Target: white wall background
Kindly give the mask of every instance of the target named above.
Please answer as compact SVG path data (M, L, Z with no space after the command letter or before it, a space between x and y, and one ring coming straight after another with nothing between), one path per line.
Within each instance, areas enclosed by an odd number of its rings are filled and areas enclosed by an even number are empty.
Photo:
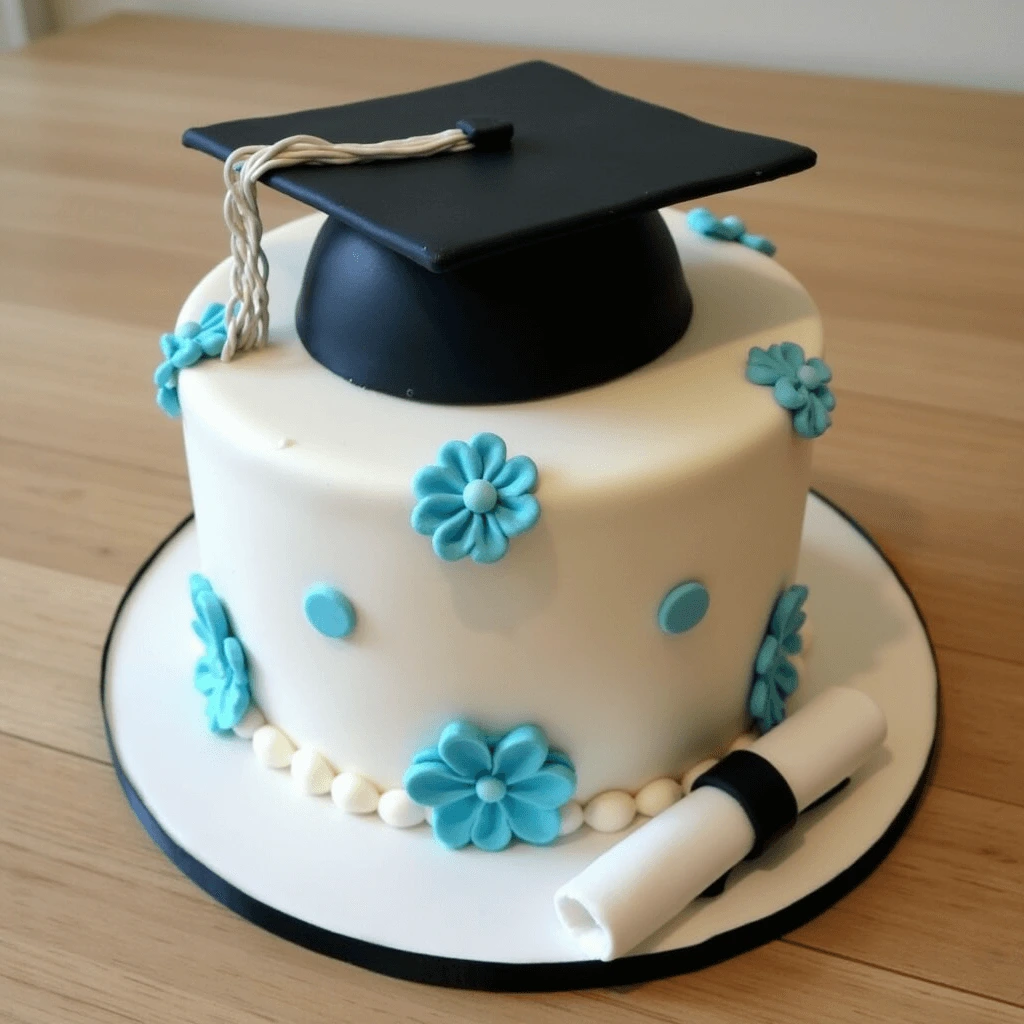
M371 32L549 46L574 49L1024 91L1024 0L48 0L52 22L57 25L76 23L119 9L285 25L316 26Z

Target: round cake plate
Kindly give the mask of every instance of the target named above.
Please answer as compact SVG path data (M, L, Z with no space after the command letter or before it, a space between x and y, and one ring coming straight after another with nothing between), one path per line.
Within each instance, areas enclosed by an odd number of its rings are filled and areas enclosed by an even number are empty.
M842 684L860 688L876 699L888 718L888 740L842 792L807 814L760 858L736 868L721 896L697 901L630 955L608 963L586 959L554 916L553 893L621 837L583 829L544 849L516 843L498 855L471 848L450 853L434 841L428 826L395 830L375 816L346 815L327 798L300 795L286 772L262 768L246 740L209 734L191 676L197 650L191 639L188 575L199 567L192 519L181 524L140 569L118 608L104 651L100 689L114 769L134 811L152 838L180 870L221 903L265 929L309 948L388 975L431 984L498 990L529 991L626 984L695 970L758 946L806 922L845 895L880 863L907 827L925 786L938 726L938 679L931 642L912 596L872 540L841 511L813 493L808 500L797 579L811 589L807 607L815 636L791 711L825 687Z

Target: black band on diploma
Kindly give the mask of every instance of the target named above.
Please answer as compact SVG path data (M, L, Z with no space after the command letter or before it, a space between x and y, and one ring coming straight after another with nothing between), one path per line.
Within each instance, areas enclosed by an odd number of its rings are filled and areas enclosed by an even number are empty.
M738 802L750 821L755 833L755 841L747 859L756 858L776 836L791 827L797 821L798 809L795 797L784 777L768 760L749 750L737 750L728 754L693 783L692 789L709 786L722 790Z

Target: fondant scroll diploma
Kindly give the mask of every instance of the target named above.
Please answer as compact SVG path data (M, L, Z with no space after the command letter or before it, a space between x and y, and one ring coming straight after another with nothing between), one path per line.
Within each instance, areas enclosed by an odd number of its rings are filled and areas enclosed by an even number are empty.
M555 910L562 923L587 953L606 962L623 955L682 911L695 898L769 838L770 834L849 777L884 741L887 729L884 715L873 699L858 690L833 686L755 742L730 768L724 764L717 781L696 785L690 794L627 836L555 893Z

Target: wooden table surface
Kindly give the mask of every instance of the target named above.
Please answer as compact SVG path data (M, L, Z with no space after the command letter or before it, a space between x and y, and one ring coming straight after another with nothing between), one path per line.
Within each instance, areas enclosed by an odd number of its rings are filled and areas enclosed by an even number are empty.
M784 939L701 973L622 990L524 996L448 991L389 980L289 945L227 912L170 867L133 818L110 769L97 702L98 658L111 613L132 571L190 507L179 425L156 411L151 383L158 341L194 282L226 254L219 167L177 145L182 128L194 124L352 100L478 74L537 51L120 17L0 58L0 763L0 1020L21 1022L462 1021L715 1022L1024 1021L1024 121L1024 97L572 54L555 58L600 82L717 122L797 139L820 152L818 169L715 201L779 243L780 257L821 303L839 402L835 427L816 446L816 484L873 532L917 594L938 648L947 722L936 777L910 830L878 872L837 906ZM302 209L265 189L264 218L276 225Z

